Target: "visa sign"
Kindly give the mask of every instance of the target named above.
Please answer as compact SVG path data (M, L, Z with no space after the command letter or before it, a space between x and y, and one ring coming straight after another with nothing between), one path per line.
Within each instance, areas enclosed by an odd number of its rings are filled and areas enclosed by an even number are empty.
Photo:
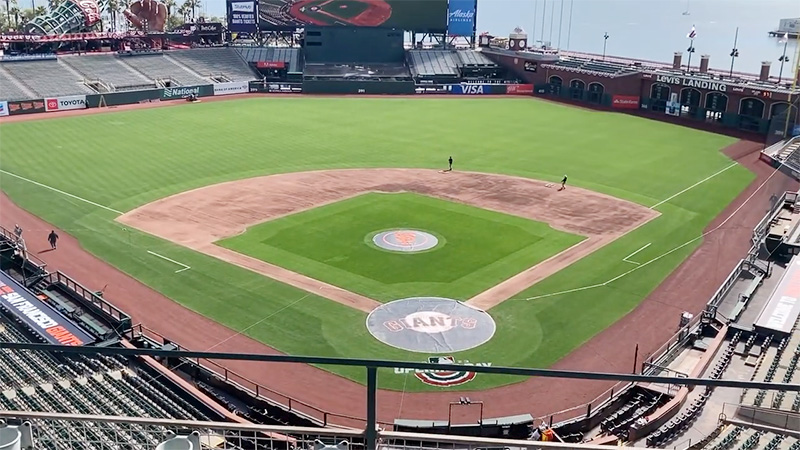
M463 83L459 84L449 85L448 89L452 94L473 95L489 95L493 94L492 89L492 85L478 84L473 84Z
M450 0L448 12L448 34L451 36L470 36L474 35L476 14L476 0Z

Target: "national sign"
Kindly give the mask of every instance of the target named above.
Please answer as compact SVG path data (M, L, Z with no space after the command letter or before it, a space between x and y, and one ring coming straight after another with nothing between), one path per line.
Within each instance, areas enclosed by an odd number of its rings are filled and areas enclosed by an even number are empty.
M402 368L394 368L394 374L404 374L413 373L415 377L424 383L432 386L443 387L449 387L461 385L474 379L478 375L474 372L464 371L447 371L425 370ZM453 356L437 356L428 358L428 362L432 364L455 364L469 366L480 366L489 367L492 363L471 363L468 361L456 361Z

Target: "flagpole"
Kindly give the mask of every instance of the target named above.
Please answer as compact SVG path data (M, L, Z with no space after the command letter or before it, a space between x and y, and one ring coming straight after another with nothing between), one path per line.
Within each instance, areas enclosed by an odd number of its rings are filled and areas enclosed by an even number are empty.
M689 54L687 64L687 71L691 72L691 61L692 55L694 51L693 43L694 39L691 39L689 48L687 50Z
M778 82L779 83L781 82L784 63L788 61L789 59L786 55L788 44L788 37L787 39L785 35L784 42L785 40L784 44L783 55L778 59L781 63L780 68Z
M739 26L738 28L737 26L736 30L734 43L732 51L730 55L731 56L731 60L730 75L732 77L734 66L735 58L738 57L738 51L737 47Z
M789 102L789 107L787 111L787 116L783 136L785 140L789 131L790 120L792 116L792 108L794 104L800 97L800 96L795 96L795 99L792 98L792 93L796 90L798 83L800 79L800 45L798 45L796 55L795 72L792 83L790 91L788 98ZM799 110L796 106L795 111Z
M570 47L571 28L572 24L572 16L573 12L574 0L570 0L569 22L568 27L567 43L566 46L568 50Z

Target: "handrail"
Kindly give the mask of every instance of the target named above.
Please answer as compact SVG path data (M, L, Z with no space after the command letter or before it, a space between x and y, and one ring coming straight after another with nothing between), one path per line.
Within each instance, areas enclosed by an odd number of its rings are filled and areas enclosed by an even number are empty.
M249 391L254 397L262 399L275 406L285 410L308 418L325 426L331 426L329 418L338 418L356 422L365 422L366 418L331 412L314 406L251 380L228 368L216 362L206 359L192 359L193 362L202 368L211 372L225 381L236 385L244 390ZM133 326L127 333L130 333L129 339L137 336L133 333L155 340L159 340L163 343L169 339L140 323ZM319 414L319 417L311 416L306 412L298 409L298 405ZM263 392L286 399L282 402L263 395ZM180 349L184 349L178 344L170 340L168 341ZM383 425L392 426L391 422L378 422Z

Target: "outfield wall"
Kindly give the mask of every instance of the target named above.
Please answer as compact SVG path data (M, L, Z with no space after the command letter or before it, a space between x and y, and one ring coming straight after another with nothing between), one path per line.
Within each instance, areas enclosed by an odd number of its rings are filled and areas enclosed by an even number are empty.
M21 101L0 102L0 116L66 111L70 110L166 101L185 100L192 95L198 98L213 96L222 96L249 93L272 94L349 95L458 95L473 96L492 95L529 96L534 94L534 84L470 83L444 84L416 84L412 82L394 81L306 80L302 83L294 82L269 82L263 81L233 82L107 93L102 94L76 95L62 97Z

